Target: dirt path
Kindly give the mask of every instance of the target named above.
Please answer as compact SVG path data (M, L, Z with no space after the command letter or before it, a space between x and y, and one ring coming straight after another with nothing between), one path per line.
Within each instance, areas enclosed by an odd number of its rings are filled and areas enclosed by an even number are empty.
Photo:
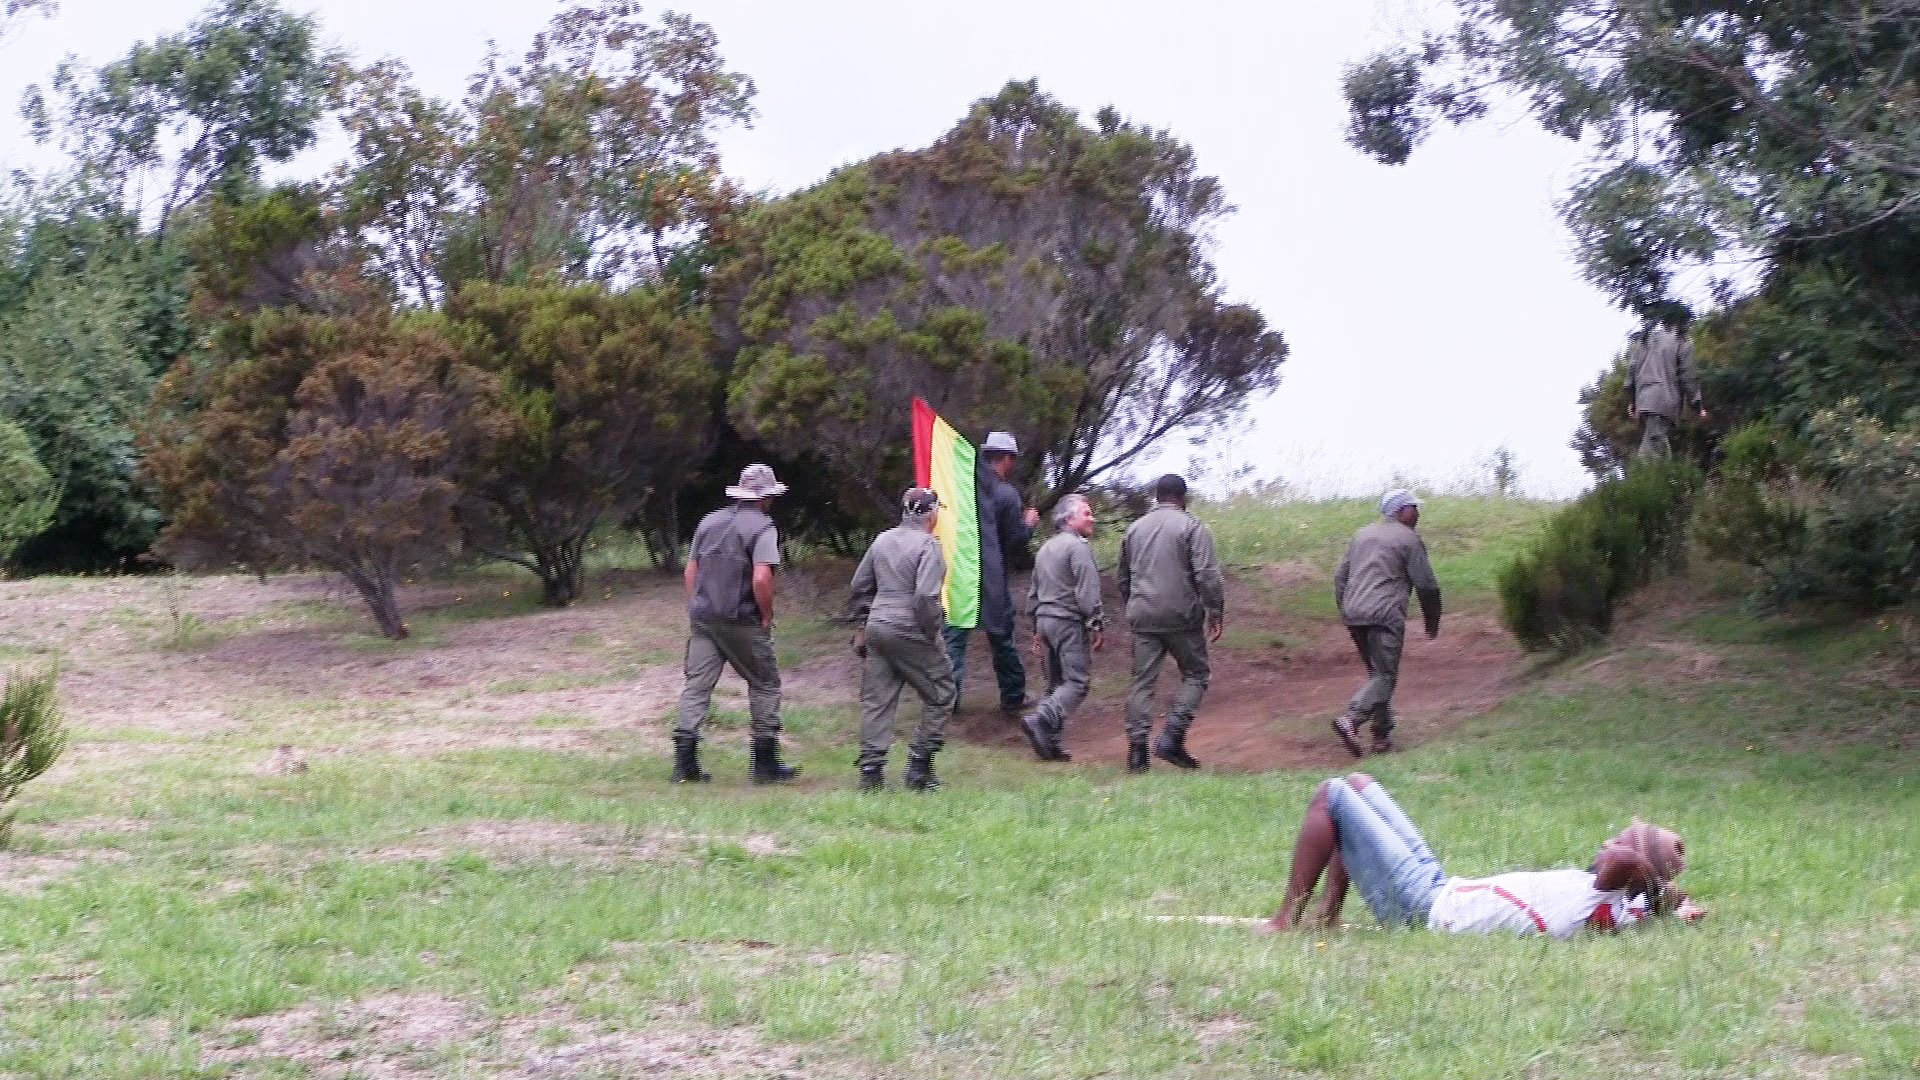
M665 716L677 694L684 625L678 583L655 575L618 575L596 583L600 598L562 611L526 610L511 616L448 614L532 584L508 576L408 588L405 605L428 629L428 639L393 648L373 638L356 599L318 575L278 578L264 585L243 577L0 582L0 660L61 655L63 700L79 727L79 755L112 753L120 731L142 729L176 740L289 737L314 754L375 751L423 754L478 745L588 752L645 752L666 742ZM1357 686L1363 673L1343 628L1328 619L1280 618L1274 596L1321 586L1315 575L1280 566L1229 582L1229 639L1213 651L1214 679L1191 735L1190 749L1210 767L1236 772L1348 762L1327 726ZM1511 685L1521 657L1490 617L1453 615L1438 641L1409 640L1398 699L1403 744L1424 742L1498 701ZM825 617L844 601L843 569L833 565L783 582L783 648L814 657L786 668L786 698L791 705L848 708L857 700L859 671ZM1123 630L1095 658L1094 695L1069 727L1067 742L1079 762L1106 765L1123 761L1128 649ZM984 639L970 656L968 707L954 719L954 737L1027 754L1016 725L994 710ZM168 637L180 612L198 620L202 638L186 645ZM719 704L738 709L740 686L729 676L720 687ZM1027 650L1030 695L1045 690L1038 665ZM1161 708L1178 681L1170 663L1161 683Z
M1361 683L1365 674L1345 629L1333 620L1280 619L1260 596L1238 581L1229 587L1229 614L1236 638L1269 638L1274 643L1212 649L1212 682L1189 736L1189 750L1208 767L1229 771L1257 771L1281 767L1338 766L1352 761L1328 727ZM1523 656L1493 618L1481 615L1448 615L1439 638L1428 642L1416 629L1407 642L1396 701L1398 742L1406 746L1432 740L1465 718L1492 707L1511 689ZM1095 654L1093 695L1072 720L1065 741L1076 762L1117 763L1126 759L1124 717L1130 660L1124 631L1109 634L1105 650ZM959 738L1029 753L1016 724L975 703L956 716L953 730ZM990 687L992 675L982 642L969 657L969 687ZM1169 660L1158 690L1159 723L1179 677ZM1046 686L1027 648L1030 697L1038 697ZM1110 612L1121 610L1117 594L1104 598Z

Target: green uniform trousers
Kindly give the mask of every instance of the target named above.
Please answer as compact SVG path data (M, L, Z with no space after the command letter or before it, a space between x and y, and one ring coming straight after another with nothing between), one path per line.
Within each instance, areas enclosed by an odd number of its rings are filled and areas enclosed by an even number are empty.
M777 736L781 731L781 681L770 630L762 625L699 620L692 623L684 663L685 683L680 702L676 734L698 737L709 712L711 694L725 668L730 666L747 684L752 736L757 737Z
M1676 425L1672 418L1656 413L1641 411L1640 416L1642 424L1642 438L1636 455L1641 458L1663 457L1670 456L1672 449L1672 439Z
M1351 700L1349 710L1356 718L1372 718L1374 735L1381 737L1388 735L1394 727L1392 701L1405 641L1405 625L1388 625L1361 625L1348 627L1349 633L1370 676Z
M1132 660L1132 678L1127 708L1126 725L1129 742L1143 741L1151 735L1155 710L1155 687L1165 658L1171 654L1182 678L1182 684L1175 693L1166 724L1168 731L1184 732L1190 725L1210 680L1210 666L1204 628L1163 632L1133 631Z
M943 747L946 724L955 699L955 683L952 666L940 642L918 632L869 623L866 633L867 654L862 674L859 767L884 766L895 735L895 726L902 690L910 685L921 700L921 713L909 747L913 753L934 753Z
M1066 722L1088 695L1090 688L1091 663L1090 642L1084 623L1079 619L1041 615L1037 620L1038 635L1045 645L1048 694L1032 711L1041 724L1057 741L1063 732Z

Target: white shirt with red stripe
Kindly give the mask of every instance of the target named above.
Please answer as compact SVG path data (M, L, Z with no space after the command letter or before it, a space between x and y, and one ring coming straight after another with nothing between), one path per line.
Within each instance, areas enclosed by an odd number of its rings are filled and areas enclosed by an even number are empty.
M1647 914L1643 897L1629 904L1624 890L1608 892L1595 889L1595 874L1584 870L1569 869L1552 871L1508 873L1485 878L1450 878L1435 898L1429 916L1430 929L1464 933L1505 931L1545 934L1555 938L1570 938L1582 929L1610 930L1635 922Z

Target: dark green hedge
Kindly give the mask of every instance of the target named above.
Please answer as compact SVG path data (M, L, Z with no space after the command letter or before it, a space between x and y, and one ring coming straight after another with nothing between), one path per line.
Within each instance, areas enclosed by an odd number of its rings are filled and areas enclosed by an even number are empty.
M1536 543L1503 571L1499 580L1504 625L1525 648L1535 651L1571 649L1610 630L1616 604L1627 592L1645 582L1663 557L1682 539L1694 495L1703 480L1698 468L1678 458L1635 463L1623 476L1606 480L1549 519Z

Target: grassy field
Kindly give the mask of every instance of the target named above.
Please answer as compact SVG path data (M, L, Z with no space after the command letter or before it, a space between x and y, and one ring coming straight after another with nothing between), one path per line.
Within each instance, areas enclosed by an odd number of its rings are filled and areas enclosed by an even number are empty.
M1102 765L1047 770L1003 754L960 746L940 759L952 787L934 796L850 792L850 710L829 704L795 708L789 724L809 749L807 785L774 791L747 786L735 731L715 743L713 786L670 789L655 729L581 749L366 750L317 756L304 774L261 775L261 752L306 726L331 738L352 725L406 725L405 701L270 709L214 734L90 730L88 767L65 768L26 790L12 882L0 881L0 1077L796 1076L901 1077L1912 1077L1920 1067L1920 697L1887 671L1902 643L1893 625L1799 628L1759 623L1711 600L1652 604L1612 646L1535 673L1504 703L1442 742L1366 765L1397 795L1455 874L1575 864L1636 812L1687 836L1687 887L1713 912L1708 922L1561 943L1375 930L1356 899L1342 933L1257 938L1240 927L1154 920L1155 916L1268 914L1278 900L1295 822L1321 772L1131 777ZM1228 562L1329 564L1364 505L1210 510ZM1442 580L1470 595L1541 510L1532 504L1448 499L1426 518ZM16 625L6 645L28 656L55 651ZM542 684L491 689L531 700Z

